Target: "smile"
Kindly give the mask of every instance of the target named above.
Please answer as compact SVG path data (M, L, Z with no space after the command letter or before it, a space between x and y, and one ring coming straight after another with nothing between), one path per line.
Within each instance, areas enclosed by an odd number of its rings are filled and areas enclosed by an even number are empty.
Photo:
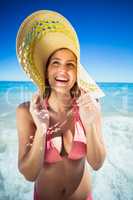
M56 81L61 82L68 82L69 80L67 77L57 76L55 78Z

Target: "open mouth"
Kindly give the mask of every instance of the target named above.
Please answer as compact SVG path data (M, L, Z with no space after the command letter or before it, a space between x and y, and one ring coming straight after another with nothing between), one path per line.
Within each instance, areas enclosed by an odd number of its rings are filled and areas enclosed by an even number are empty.
M69 79L65 77L66 78L62 77L55 77L55 80L59 82L66 83L70 80Z

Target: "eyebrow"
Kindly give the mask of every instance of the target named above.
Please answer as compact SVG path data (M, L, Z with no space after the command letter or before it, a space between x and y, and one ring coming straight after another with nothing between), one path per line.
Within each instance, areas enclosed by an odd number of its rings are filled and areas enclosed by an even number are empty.
M75 60L71 59L72 60L67 60L67 62L77 62ZM55 58L57 57L50 59L52 60L62 60L59 58Z

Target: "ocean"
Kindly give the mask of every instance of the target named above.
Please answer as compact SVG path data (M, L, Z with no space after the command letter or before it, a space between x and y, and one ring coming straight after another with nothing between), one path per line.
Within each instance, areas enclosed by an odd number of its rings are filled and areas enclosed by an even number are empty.
M97 83L103 90L106 96L101 99L103 122L103 135L107 150L107 156L103 165L100 169L96 171L92 171L93 183L93 196L94 200L133 200L133 83ZM23 102L31 99L32 95L36 90L36 88L32 82L20 82L4 81L0 81L0 200L32 200L33 194L33 183L25 180L23 176L19 172L17 166L18 146L18 142L16 126L16 108L19 104Z

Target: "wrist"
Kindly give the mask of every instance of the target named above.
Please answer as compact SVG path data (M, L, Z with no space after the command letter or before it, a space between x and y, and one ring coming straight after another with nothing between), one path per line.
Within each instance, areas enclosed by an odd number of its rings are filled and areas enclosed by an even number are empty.
M37 131L39 135L44 136L45 136L47 132L47 128L43 123L41 126L37 127Z

